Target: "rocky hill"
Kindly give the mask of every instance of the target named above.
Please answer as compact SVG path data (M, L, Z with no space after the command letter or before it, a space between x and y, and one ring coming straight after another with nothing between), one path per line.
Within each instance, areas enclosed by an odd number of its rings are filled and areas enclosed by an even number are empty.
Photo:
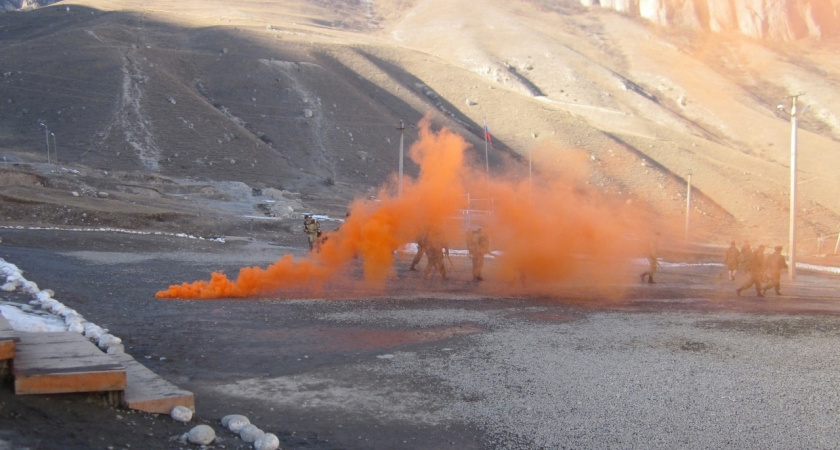
M832 26L819 1L786 3L786 23L770 18L782 9L751 9L757 22L749 22L733 2L599 2L600 8L579 1L497 0L404 0L358 1L304 0L273 2L74 0L0 16L0 149L8 170L28 170L36 175L73 177L97 192L111 188L109 200L131 202L140 191L174 201L203 182L212 196L237 197L219 186L245 186L244 190L284 192L294 208L340 214L353 198L376 195L379 186L393 178L399 164L400 121L405 122L405 149L417 140L417 123L429 113L436 127L449 127L473 144L469 157L478 167L488 164L494 177L527 178L532 172L535 183L585 173L585 180L607 196L649 208L678 225L684 221L688 176L692 184L691 223L698 239L717 243L744 238L785 243L788 230L791 132L789 111L793 94L809 109L798 118L799 226L803 252L817 252L817 243L838 232L840 198L833 194L838 182L840 124L839 59ZM25 221L36 199L8 182L3 188L7 221ZM494 144L485 150L485 121ZM415 176L418 168L407 161L406 174ZM132 178L131 189L113 177ZM57 167L75 170L89 178L62 172ZM760 41L742 34L781 39ZM822 39L780 40L813 35Z
M781 1L759 0L702 0L698 1L674 0L610 0L604 1L580 0L584 6L600 6L646 19L657 25L685 30L721 32L735 31L747 36L761 39L782 40L794 40L808 37L817 38L836 36L840 30L840 17L838 13L838 4L831 0L791 0Z

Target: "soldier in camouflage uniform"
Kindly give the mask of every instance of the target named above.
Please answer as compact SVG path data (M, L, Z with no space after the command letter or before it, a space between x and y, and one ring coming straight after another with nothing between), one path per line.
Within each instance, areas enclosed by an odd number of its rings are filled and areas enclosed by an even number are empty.
M304 220L303 229L306 235L307 234L310 253L315 248L316 244L321 233L319 223L310 215L305 215Z
M762 281L765 274L765 266L764 245L760 245L752 254L752 258L750 262L750 278L741 286L736 291L736 293L739 297L743 290L752 286L755 286L757 297L764 297L762 290Z
M449 255L449 250L442 232L438 231L431 232L427 235L427 239L425 243L425 253L427 257L427 265L424 275L424 279L428 280L433 271L438 271L443 279L447 279L444 257Z
M735 241L732 241L729 248L727 250L725 255L724 262L728 270L729 278L730 280L734 280L739 266L740 260L740 251L737 249Z
M420 262L424 254L426 254L426 250L428 237L426 231L417 238L417 251L415 255L409 268L410 271L416 271L417 269L415 268Z
M788 267L784 257L781 254L782 246L777 246L773 249L776 250L766 258L765 263L769 276L769 283L763 288L763 292L766 293L771 287L774 288L776 295L781 295L780 288L780 280L782 271Z
M489 252L489 242L481 227L473 229L469 230L465 233L465 239L467 247L472 264L472 273L474 281L483 281L482 271L484 260L484 255Z
M658 231L648 245L648 253L647 257L649 264L649 269L641 274L640 275L641 281L644 283L647 276L647 283L652 284L657 284L654 280L654 275L659 265L657 256L658 252L658 242L661 235Z

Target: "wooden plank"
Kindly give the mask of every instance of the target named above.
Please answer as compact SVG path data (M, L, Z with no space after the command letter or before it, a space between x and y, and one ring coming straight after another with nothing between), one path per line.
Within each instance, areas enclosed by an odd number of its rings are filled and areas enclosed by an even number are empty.
M15 355L16 344L19 340L17 333L11 326L5 318L0 313L0 361L13 359Z
M110 355L125 366L127 371L127 384L123 397L123 406L132 409L152 413L169 414L175 406L183 406L195 411L194 393L182 389L159 376L127 354Z
M68 340L83 340L89 342L91 342L78 333L62 332L21 332L29 335L29 339L22 344L26 345L39 345L53 343L61 343L68 342ZM68 336L68 334L72 334L72 336Z
M78 333L70 332L18 332L20 341L17 345L17 354L13 363L13 374L16 394L37 394L111 391L126 389L126 368L110 356L102 352L98 347Z

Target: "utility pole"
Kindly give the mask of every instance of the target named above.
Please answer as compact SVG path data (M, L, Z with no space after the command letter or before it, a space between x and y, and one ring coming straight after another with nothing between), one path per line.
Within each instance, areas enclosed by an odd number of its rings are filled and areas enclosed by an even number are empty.
M484 121L484 125L485 147L485 152L486 174L486 181L489 194L489 155L488 148L489 134L489 130L487 126L487 121L485 116Z
M532 201L532 183L533 185L532 176L532 148L529 148L529 201Z
M792 103L790 112L791 124L791 142L790 146L791 150L790 175L790 210L789 233L789 255L788 274L790 280L794 280L796 276L796 207L797 185L797 123L798 115L804 112L807 108L807 105L802 111L798 111L797 100L803 93L789 96ZM784 105L779 105L777 109L784 110Z
M838 249L840 246L840 233L838 233L838 238L835 247L834 252L835 254L838 253Z
M47 125L42 122L39 124L45 128L46 152L47 150L47 159L48 165L50 162L50 156L49 135L49 131Z
M398 189L398 197L401 198L403 190L403 171L404 161L403 163L404 155L404 134L405 128L404 121L400 120L399 126L397 128L400 132L399 160L399 166Z
M692 172L689 168L687 182L686 210L685 227L685 241L688 242L689 236L690 211L691 197L691 182Z

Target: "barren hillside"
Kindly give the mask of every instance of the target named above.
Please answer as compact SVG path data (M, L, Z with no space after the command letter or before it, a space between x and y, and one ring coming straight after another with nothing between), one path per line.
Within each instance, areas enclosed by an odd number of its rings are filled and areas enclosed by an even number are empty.
M473 144L472 158L478 166L485 165L484 120L494 141L488 152L492 176L527 177L531 159L536 182L582 172L606 194L650 209L680 225L684 220L687 177L691 173L693 238L718 244L733 238L786 243L789 211L790 117L776 105L790 106L789 94L801 94L798 149L800 252L815 253L818 238L838 233L840 198L833 194L838 184L840 124L840 58L834 38L780 42L755 40L741 35L661 28L633 15L582 6L579 1L427 0L246 2L240 1L62 1L44 8L0 14L0 149L9 169L59 176L55 165L44 165L49 144L62 167L80 170L95 189L117 189L113 177L130 177L140 186L144 177L174 185L233 181L258 191L273 189L300 203L291 208L340 213L352 198L372 194L398 170L399 121L406 122L405 146L413 144L420 118L431 111L435 125L450 127ZM5 180L2 199L18 202L5 208L7 222L26 222L31 216L11 214L34 201ZM184 189L156 190L155 198L175 201ZM587 155L571 168L565 156L577 150ZM407 174L416 174L417 167L407 163Z

